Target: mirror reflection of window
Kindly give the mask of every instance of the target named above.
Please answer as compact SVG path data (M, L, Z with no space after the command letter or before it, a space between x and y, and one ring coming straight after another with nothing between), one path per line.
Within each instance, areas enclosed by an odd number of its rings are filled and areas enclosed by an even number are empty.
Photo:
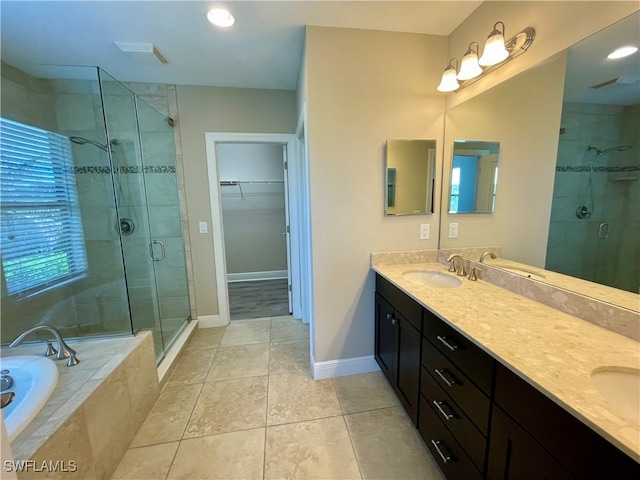
M450 189L449 213L490 213L494 211L495 207L497 180L499 142L455 141L454 145Z

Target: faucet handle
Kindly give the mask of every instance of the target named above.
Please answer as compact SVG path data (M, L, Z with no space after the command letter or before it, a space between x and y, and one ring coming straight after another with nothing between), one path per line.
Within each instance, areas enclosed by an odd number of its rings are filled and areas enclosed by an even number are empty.
M483 270L481 269L476 267L472 267L471 272L468 277L469 280L472 281L477 281L478 279L476 274Z
M57 354L58 353L56 349L53 346L50 340L46 340L47 346L47 347L46 351L44 355L47 356L52 356Z

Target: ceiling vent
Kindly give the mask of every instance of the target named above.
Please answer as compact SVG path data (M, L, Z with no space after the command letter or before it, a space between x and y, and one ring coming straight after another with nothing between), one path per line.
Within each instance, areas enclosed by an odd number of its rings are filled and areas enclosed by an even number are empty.
M116 41L115 43L123 52L143 55L147 58L152 59L155 64L156 60L163 64L167 64L168 60L160 53L153 43L147 42L120 42Z
M593 89L598 89L610 86L610 85L621 84L627 85L632 84L639 80L639 77L623 76L618 77L589 87Z

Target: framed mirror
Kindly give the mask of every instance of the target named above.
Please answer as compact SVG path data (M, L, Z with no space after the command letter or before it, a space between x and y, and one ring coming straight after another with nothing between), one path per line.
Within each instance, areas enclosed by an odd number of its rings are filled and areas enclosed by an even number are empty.
M433 214L434 196L436 140L388 140L386 144L385 179L385 215L390 216L418 215Z
M470 141L466 140L454 140L450 176L449 213L490 213L494 211L498 173L499 142Z
M500 194L496 196L494 213L489 216L470 215L462 216L449 213L450 197L444 192L440 233L440 249L499 246L505 259L584 280L581 293L634 310L640 310L640 211L637 207L640 196L640 92L639 86L640 52L616 61L608 60L606 55L622 45L637 44L640 33L640 13L636 12L551 58L450 109L446 112L444 172L450 171L457 138L492 138L500 143ZM572 282L556 283L557 275L549 274L542 280L570 290ZM449 238L449 225L458 222L456 238ZM499 266L500 260L487 259L487 263ZM607 289L593 284L605 285L618 290Z

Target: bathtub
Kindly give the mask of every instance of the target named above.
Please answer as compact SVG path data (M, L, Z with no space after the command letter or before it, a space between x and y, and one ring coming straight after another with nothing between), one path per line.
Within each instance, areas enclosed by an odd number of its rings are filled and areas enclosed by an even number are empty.
M12 357L0 358L0 370L13 381L11 385L2 394L13 392L14 396L12 401L2 409L4 419L9 439L12 440L20 434L43 407L53 392L58 381L59 375L58 369L55 363L47 357L30 355L21 355Z

